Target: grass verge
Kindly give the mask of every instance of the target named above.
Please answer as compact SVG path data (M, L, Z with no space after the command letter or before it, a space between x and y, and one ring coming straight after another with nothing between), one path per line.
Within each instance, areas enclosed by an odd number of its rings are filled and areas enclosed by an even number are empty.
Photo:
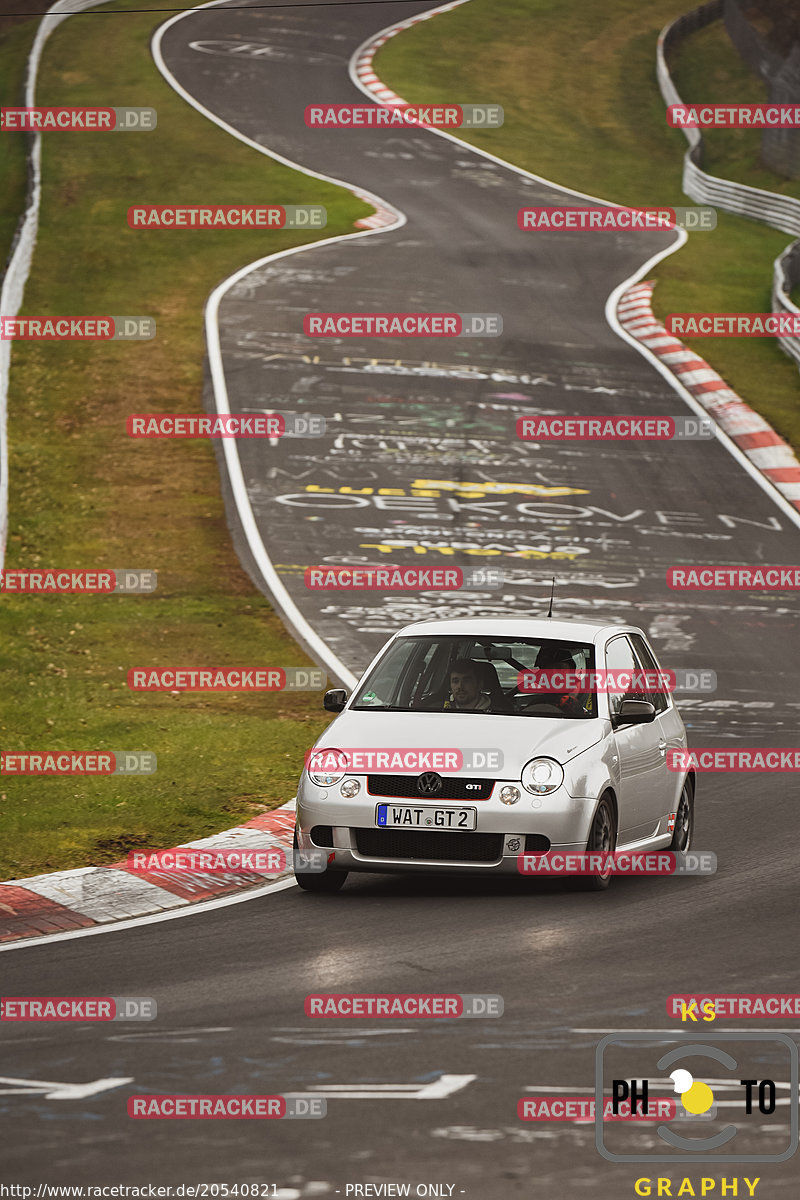
M505 108L505 125L497 131L462 132L463 139L552 181L620 203L648 206L686 204L680 185L686 140L679 131L668 128L655 74L655 44L661 27L687 9L685 0L669 0L652 7L634 0L486 0L473 1L412 28L387 42L376 57L377 75L409 102L460 101L498 102ZM769 311L773 261L790 238L754 222L720 213L716 231L691 234L687 246L657 266L654 308L660 319L674 311ZM799 384L797 366L769 339L686 339L716 370L800 452ZM677 85L688 100L740 98L738 62L722 61L720 49L699 40L714 35L702 34L686 43ZM705 71L706 95L696 94ZM753 161L759 148L754 140L748 144Z
M144 567L159 570L158 592L138 597L3 596L0 743L5 750L146 749L159 755L154 776L119 778L3 778L0 784L0 878L20 878L37 872L114 861L131 848L170 845L212 833L292 798L304 751L326 725L318 694L172 694L128 692L125 675L130 666L283 666L309 663L239 566L226 527L213 449L202 442L129 441L125 433L125 416L136 411L202 411L203 303L212 287L248 261L309 239L294 231L133 231L125 221L131 203L317 202L329 210L325 236L353 231L353 221L372 211L343 190L293 172L245 147L195 112L162 81L149 55L149 36L162 17L134 12L99 25L71 18L52 37L44 54L38 97L40 105L147 105L158 109L158 129L147 133L44 135L41 225L23 313L151 315L157 320L157 339L140 343L16 343L13 349L10 401L10 508L8 567Z
M0 154L0 264L0 276L9 257L14 235L25 204L27 189L26 135L19 131L2 131L0 135L2 150ZM10 107L22 104L26 64L38 22L28 21L22 24L5 27L0 36L0 107Z

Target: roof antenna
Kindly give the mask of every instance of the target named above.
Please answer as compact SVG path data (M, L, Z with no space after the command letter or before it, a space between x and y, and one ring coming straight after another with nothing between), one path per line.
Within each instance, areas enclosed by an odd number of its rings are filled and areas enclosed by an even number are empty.
M552 618L553 610L553 605L555 582L555 577L553 577L552 580L551 596L550 599L549 610L547 614L547 618Z

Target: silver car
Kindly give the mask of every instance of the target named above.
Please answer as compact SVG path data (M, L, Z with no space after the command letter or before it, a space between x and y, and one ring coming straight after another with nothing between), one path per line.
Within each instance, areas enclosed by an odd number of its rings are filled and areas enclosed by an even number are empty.
M549 619L425 621L398 630L373 661L351 696L339 689L325 693L324 708L339 713L311 750L298 787L295 844L299 862L316 861L318 870L297 870L297 882L305 891L332 892L342 887L348 872L517 873L519 854L559 851L690 849L694 822L695 774L667 769L667 753L687 749L685 726L661 678L659 665L643 632L636 627ZM581 690L573 684L576 679L611 679L608 689ZM583 887L606 888L610 874L580 876Z

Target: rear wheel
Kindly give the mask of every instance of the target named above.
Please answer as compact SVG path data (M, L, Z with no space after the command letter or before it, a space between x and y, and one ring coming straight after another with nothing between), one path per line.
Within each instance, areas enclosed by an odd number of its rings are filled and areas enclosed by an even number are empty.
M612 803L605 795L601 800L593 818L586 849L586 853L610 853L614 851L616 843L616 825ZM596 891L608 889L612 873L609 871L605 873L597 873L580 877L580 886L583 890Z
M327 868L323 872L295 871L295 877L296 881L301 890L314 893L334 893L341 889L347 878L348 872L344 870ZM298 849L298 839L297 830L295 826L294 837L294 850Z
M685 852L690 849L694 831L694 798L691 785L687 779L684 783L679 800L672 840L669 847L670 851Z

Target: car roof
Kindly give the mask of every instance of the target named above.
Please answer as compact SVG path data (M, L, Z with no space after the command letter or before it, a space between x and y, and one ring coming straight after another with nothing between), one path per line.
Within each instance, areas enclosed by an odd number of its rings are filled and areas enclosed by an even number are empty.
M581 620L557 620L553 618L518 618L510 619L480 618L460 618L448 620L429 620L406 626L397 632L397 637L435 634L440 635L491 636L494 640L505 638L543 638L570 641L583 640L591 643L600 639L602 635L631 630L641 633L636 626L589 622Z

